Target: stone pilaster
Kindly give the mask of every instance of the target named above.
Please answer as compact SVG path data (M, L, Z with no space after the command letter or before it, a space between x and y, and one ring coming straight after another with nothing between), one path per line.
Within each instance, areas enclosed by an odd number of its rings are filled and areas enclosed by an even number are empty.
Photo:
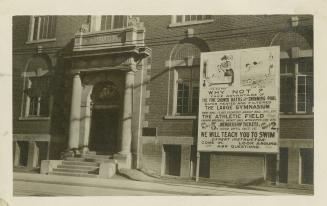
M14 148L13 147L14 153L14 163L13 161L14 166L19 166L20 162L20 149L19 145L17 141L15 141L13 142Z
M119 168L131 168L131 152L132 130L132 119L133 97L134 75L134 71L129 71L126 73L125 82L125 86L124 99L123 108L121 134L120 151L119 153L115 155L115 159L117 159Z
M288 159L288 184L292 184L297 185L295 184L300 184L300 152L299 148L291 148L293 147L289 148Z
M32 169L32 168L36 168L38 166L39 150L38 146L37 146L36 142L32 141L30 143L29 141L28 151L28 155L27 168Z

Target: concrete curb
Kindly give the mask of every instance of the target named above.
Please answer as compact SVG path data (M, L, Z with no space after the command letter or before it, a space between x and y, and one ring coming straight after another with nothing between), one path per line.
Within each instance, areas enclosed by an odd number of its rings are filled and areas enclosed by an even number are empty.
M109 179L91 178L71 177L51 175L36 174L20 173L14 173L14 181L19 181L35 183L55 184L71 186L77 186L92 187L114 189L121 190L125 190L142 191L174 196L186 195L187 196L205 196L209 195L214 196L226 194L249 195L286 195L282 193L261 191L257 190L244 189L240 189L223 187L196 185L182 184L174 182L175 183L170 183L166 181L154 182L133 181L124 179Z

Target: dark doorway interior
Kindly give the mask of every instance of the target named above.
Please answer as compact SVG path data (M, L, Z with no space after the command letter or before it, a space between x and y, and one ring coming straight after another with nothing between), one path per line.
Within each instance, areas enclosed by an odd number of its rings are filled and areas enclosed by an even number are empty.
M313 184L313 178L314 164L313 149L302 149L300 150L301 158L301 165L302 169L301 176L301 183L304 184Z
M180 176L181 164L181 146L179 145L164 145L165 157L165 174L176 176Z
M118 152L117 137L118 139L118 131L119 113L117 108L104 108L100 109L93 109L92 113L92 117L91 130L89 148L91 151L95 151L99 154L113 154Z
M280 148L280 160L279 165L280 163L279 170L279 182L282 183L287 183L288 181L288 148Z
M197 154L197 149L195 145L192 145L191 148L191 159L190 157L191 163L191 176L194 177L196 176L196 170Z
M28 156L28 150L29 142L27 141L18 141L18 145L20 149L19 160L19 166L27 166Z
M200 155L200 166L199 175L200 177L209 178L210 176L210 153L204 152L203 151Z
M48 153L47 155L48 148L48 144L50 143L46 142L37 142L37 145L39 149L39 154L38 163L39 167L41 165L41 161L44 160L48 159Z
M266 169L267 181L268 181L275 184L276 183L276 179L277 173L276 175L277 167L277 155L275 154L267 154L266 157Z

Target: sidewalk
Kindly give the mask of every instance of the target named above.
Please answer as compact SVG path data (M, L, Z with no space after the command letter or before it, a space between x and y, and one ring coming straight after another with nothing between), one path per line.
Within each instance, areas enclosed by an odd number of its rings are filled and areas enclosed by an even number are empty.
M202 178L196 183L194 179L169 176L161 176L150 173L146 171L142 171L133 169L134 170L127 170L123 169L119 171L119 175L121 175L127 178L132 180L149 182L166 183L182 184L189 185L205 186L220 187L225 187L241 189L246 189L264 191L274 192L287 194L304 195L313 195L314 193L313 189L301 188L296 188L288 186L279 186L259 184L239 184L215 181L204 178Z
M283 193L264 191L249 189L240 189L221 186L215 186L191 184L185 184L174 182L174 183L165 181L159 182L152 182L134 181L126 179L121 178L105 179L91 178L71 177L66 176L46 175L40 174L18 173L14 173L14 182L32 182L52 184L60 185L83 186L101 188L115 189L120 190L127 190L142 191L168 195L187 195L192 196L215 195L288 195Z

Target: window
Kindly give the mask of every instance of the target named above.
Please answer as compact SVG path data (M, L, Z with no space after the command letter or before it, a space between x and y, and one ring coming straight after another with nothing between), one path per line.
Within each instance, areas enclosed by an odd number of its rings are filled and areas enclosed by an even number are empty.
M49 117L50 111L50 87L51 73L49 69L51 64L43 55L39 55L32 58L29 62L27 66L26 71L22 73L24 89L23 88L22 100L21 117L24 118L45 117Z
M199 67L201 51L208 51L207 47L199 47L193 43L185 42L175 46L170 55L171 59L166 62L173 69L172 78L169 78L169 85L170 90L169 94L173 97L167 99L171 102L172 107L168 106L167 116L172 114L172 118L183 119L190 119L195 118L198 112L199 90L199 81L200 71ZM200 42L204 45L206 43Z
M296 76L296 111L297 113L301 113L312 112L313 102L313 81L312 66L312 62L300 62L298 66L298 72Z
M201 21L209 20L211 19L211 15L176 15L175 20L174 24L175 23L182 23L186 22Z
M56 16L33 16L31 20L30 31L30 36L29 40L31 41L35 41L42 40L51 39L55 38L56 22Z
M123 28L127 27L128 16L116 15L103 15L101 16L92 16L91 19L91 30L94 31L102 31L114 29Z
M281 66L280 71L281 75L280 80L280 111L284 113L313 113L313 74L312 59L302 59L299 61L294 61L286 62L288 61L281 62Z
M28 85L26 89L25 90L26 98L25 113L25 117L48 117L49 115L49 92L48 94L49 88L49 78L47 77L33 77L28 79Z
M102 16L101 19L101 30L107 30L119 28L123 28L126 27L127 23L127 16L112 16L108 15L110 16Z
M176 114L181 115L186 115L197 114L198 110L199 92L199 68L191 67L193 68L184 68L176 69L178 74L177 87L177 105Z

